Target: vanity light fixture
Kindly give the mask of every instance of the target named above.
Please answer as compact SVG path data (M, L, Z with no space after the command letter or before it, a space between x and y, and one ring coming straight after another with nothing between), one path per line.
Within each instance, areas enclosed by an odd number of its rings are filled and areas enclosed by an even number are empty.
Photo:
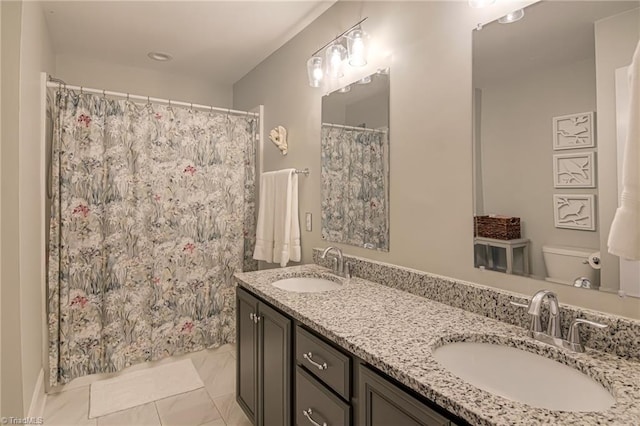
M371 76L369 75L368 75L357 81L356 84L367 84L371 82L372 80Z
M328 47L326 51L327 73L330 78L335 79L339 78L344 76L343 65L344 60L346 56L346 49L340 43L335 43Z
M507 24L515 22L521 20L524 16L524 9L518 9L498 19L498 22L502 24Z
M322 57L317 56L313 56L307 61L307 65L308 77L310 86L315 88L319 87L323 79L324 74L323 67L323 62Z
M361 67L367 64L366 54L367 46L367 36L359 26L352 30L347 34L348 56L350 65L356 67Z
M351 85L346 85L338 90L339 93L346 93L351 91Z
M481 8L489 6L495 3L496 0L469 0L469 6L473 8Z
M307 70L309 85L315 88L319 87L326 76L332 79L338 79L344 76L344 70L345 62L354 67L360 67L367 64L368 36L362 29L361 25L367 18L365 17L316 51L311 56L307 61ZM320 53L326 48L323 55Z

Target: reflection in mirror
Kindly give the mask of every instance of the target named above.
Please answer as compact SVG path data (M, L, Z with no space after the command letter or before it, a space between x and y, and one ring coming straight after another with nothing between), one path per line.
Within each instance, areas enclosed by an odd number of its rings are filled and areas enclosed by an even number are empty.
M322 238L328 241L385 251L389 249L389 70L382 70L323 97L322 104L321 161L322 202L321 207Z
M527 7L522 20L505 24L492 22L473 33L474 181L474 254L476 267L525 276L578 287L615 291L624 290L627 294L640 296L640 273L620 274L620 259L607 253L606 241L617 200L615 77L616 69L630 64L634 48L640 36L638 1L554 2L542 1Z

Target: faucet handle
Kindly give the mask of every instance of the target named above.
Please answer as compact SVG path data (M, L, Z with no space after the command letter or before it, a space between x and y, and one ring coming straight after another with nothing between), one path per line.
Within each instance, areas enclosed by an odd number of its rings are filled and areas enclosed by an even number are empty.
M345 262L344 265L343 273L343 277L349 279L352 277L351 272L352 265L351 262Z
M513 301L510 301L510 304L515 306L524 308L528 309L529 305L527 304L517 302Z
M336 272L337 274L338 270L338 257L333 257L332 260L332 271Z
M578 329L580 324L586 324L601 329L609 327L605 324L600 323L580 318L577 318L572 321L570 325L567 339L569 343L575 345L582 346ZM584 348L581 350L584 351Z

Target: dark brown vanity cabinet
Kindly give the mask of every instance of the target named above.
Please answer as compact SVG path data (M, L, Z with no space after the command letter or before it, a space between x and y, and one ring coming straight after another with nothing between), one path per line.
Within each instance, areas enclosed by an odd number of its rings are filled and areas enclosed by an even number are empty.
M291 340L292 321L243 289L238 288L236 295L237 370L236 385L236 400L255 426L291 426L291 403L292 399L291 388Z
M255 426L434 426L455 425L449 420L455 417L368 366L362 360L329 342L316 333L293 320L242 288L238 286L236 299L237 361L236 400Z

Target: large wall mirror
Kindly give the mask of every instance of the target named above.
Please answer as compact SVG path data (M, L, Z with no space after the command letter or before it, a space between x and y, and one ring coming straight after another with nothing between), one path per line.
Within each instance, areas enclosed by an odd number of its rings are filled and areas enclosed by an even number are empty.
M322 197L321 206L321 236L327 241L336 242L383 251L389 251L389 69L384 69L322 97L321 166Z
M474 262L477 267L575 286L640 296L640 262L628 262L607 254L606 240L617 203L619 171L617 164L619 153L615 119L624 120L621 99L629 95L624 78L616 84L616 72L621 73L631 62L633 51L639 37L640 2L622 1L542 1L525 8L523 18L514 22L491 22L473 33L474 179Z

